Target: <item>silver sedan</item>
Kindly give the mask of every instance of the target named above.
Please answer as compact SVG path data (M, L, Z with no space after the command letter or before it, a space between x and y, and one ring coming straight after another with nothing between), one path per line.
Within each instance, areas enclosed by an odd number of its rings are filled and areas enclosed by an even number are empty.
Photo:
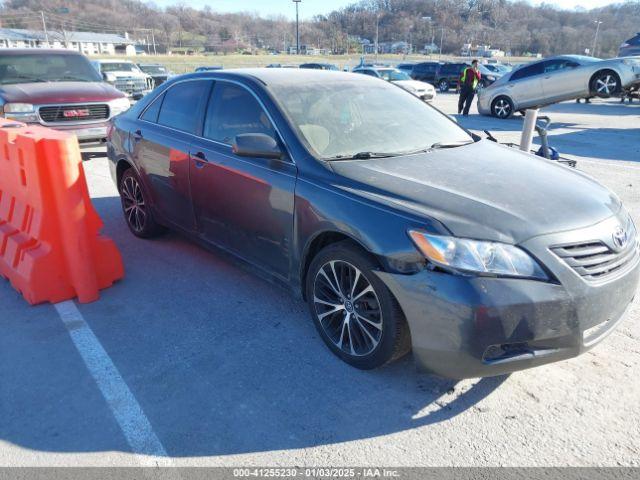
M576 98L595 96L606 97L623 93L640 87L640 58L617 58L606 60L582 56L567 55L549 58L524 65L507 74L488 87L478 93L478 109L481 114L492 115L501 118L509 118L515 111L539 107Z

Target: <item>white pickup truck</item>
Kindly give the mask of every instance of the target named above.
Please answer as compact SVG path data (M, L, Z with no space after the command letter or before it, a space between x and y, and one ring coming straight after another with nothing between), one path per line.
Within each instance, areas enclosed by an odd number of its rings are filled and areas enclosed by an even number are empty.
M154 87L154 82L152 77L144 72L131 61L115 59L99 59L91 62L102 76L104 80L123 92L132 100L138 100L151 91Z

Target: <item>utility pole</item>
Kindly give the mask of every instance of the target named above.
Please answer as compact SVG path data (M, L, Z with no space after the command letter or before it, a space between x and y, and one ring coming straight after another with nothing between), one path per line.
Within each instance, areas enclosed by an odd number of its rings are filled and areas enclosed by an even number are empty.
M45 40L46 40L48 46L50 46L49 43L49 38L46 26L46 22L44 14L44 11L40 11L43 29L43 32L45 36Z
M597 20L593 22L596 24L596 29L594 39L592 52L592 56L595 57L596 55L597 42L599 30L600 25L604 22Z
M377 12L376 15L376 23L375 44L375 58L376 64L378 60L379 42L379 12Z
M155 55L157 55L156 45L155 38L155 33L153 28L151 31L151 32L153 47L154 56Z
M299 29L299 4L300 4L302 0L293 0L296 6L296 54L299 55L300 53Z
M442 53L443 44L444 32L444 26L442 26L441 29L441 35L439 53L439 57L438 59L440 60Z

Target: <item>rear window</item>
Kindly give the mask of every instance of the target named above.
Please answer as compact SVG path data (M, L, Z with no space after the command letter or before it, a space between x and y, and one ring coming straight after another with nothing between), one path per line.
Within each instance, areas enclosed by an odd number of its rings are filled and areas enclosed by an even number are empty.
M158 118L158 124L188 133L195 134L197 130L198 117L197 112L205 99L205 97L210 85L210 81L186 81L175 85L165 92L164 97Z
M640 33L625 42L626 43L633 45L640 45Z

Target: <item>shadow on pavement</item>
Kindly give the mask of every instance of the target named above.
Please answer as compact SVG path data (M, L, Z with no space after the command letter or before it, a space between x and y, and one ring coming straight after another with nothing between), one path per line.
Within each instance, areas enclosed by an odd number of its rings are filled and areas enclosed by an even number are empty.
M132 237L121 217L118 198L94 198L94 203L105 223L105 233L114 239L122 251L127 271L125 279L102 293L101 301L78 307L135 396L169 455L182 457L233 454L309 447L386 435L449 420L465 412L496 390L508 377L458 382L417 373L410 357L375 371L357 371L332 356L316 333L303 302L290 296L288 292L256 277L223 258L171 233L151 242ZM11 315L0 318L0 330L11 333L0 338L1 408L0 439L31 449L62 452L131 451L52 306L30 308L7 286L0 284L0 303L8 305Z

